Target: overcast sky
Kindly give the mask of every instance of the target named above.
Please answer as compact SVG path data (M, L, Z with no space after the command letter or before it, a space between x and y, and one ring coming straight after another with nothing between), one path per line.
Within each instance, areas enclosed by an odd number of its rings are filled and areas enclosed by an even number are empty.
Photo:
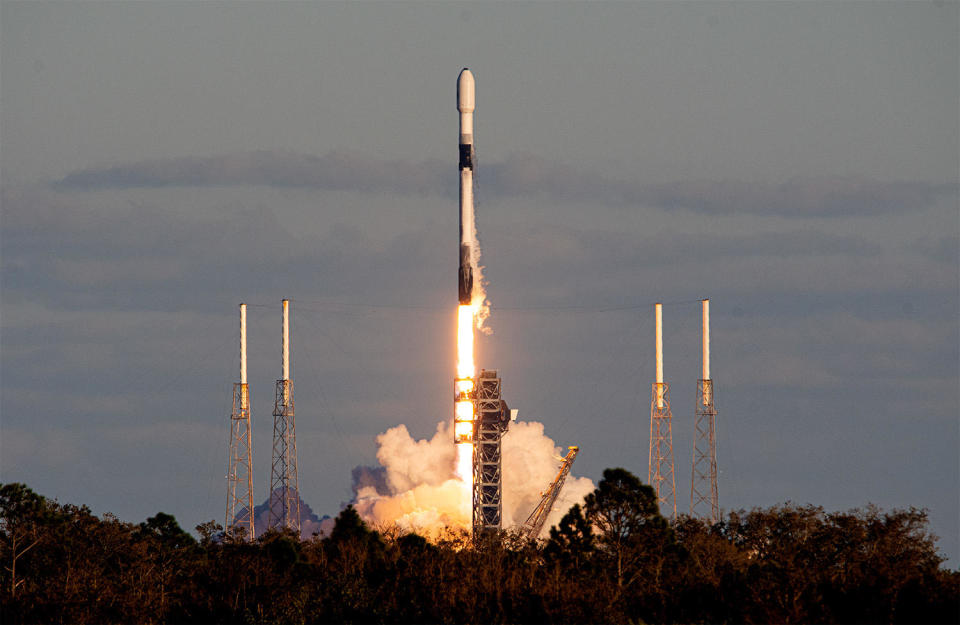
M45 495L138 522L163 509L186 526L223 517L231 385L237 376L237 303L248 302L256 500L267 498L274 380L279 376L280 299L291 298L300 480L303 497L317 513L335 514L350 496L350 469L374 462L375 435L400 422L421 438L451 416L457 244L456 74L467 65L477 77L478 223L491 301L493 334L480 340L478 366L500 369L506 399L560 444L582 446L573 473L597 479L605 467L622 466L646 478L653 355L653 302L664 301L666 379L672 387L678 508L688 508L694 391L699 371L699 297L712 299L714 381L717 389L721 508L728 510L792 501L842 510L867 504L926 507L953 568L960 564L958 491L958 226L960 2L359 3L4 2L0 6L0 141L2 145L2 481L23 481Z

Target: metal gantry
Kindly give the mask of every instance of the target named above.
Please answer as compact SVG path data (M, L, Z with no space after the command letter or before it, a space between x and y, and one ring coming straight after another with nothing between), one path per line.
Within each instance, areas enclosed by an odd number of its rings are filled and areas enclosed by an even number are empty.
M566 478L569 474L572 464L579 450L579 446L569 446L568 453L563 460L558 474L547 490L543 493L542 498L538 505L523 524L521 531L527 538L536 539L542 530L546 520L552 509L563 487Z
M472 518L473 537L476 542L485 531L497 531L501 529L502 509L502 483L501 440L509 425L510 419L509 411L501 398L501 381L496 370L481 370L476 382L474 432Z
M255 535L253 493L252 448L249 390L247 382L246 341L246 304L240 304L240 382L233 385L233 397L230 421L231 425L230 447L227 474L227 502L224 528L228 530L233 526L243 529L248 540L253 540Z
M653 383L652 388L650 432L650 447L648 463L648 483L655 489L661 512L670 509L673 519L677 516L672 437L672 415L669 394L669 385L665 383Z
M715 421L717 413L712 379L699 379L697 385L695 412L695 423L690 502L690 515L706 519L712 524L718 523L720 517L718 495L716 447L716 425Z

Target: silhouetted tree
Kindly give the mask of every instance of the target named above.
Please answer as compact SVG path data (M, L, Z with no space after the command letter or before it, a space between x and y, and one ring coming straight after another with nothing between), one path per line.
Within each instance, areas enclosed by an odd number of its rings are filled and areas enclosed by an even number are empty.
M11 598L15 598L19 587L26 582L23 578L17 576L17 564L29 552L42 542L45 537L41 527L50 520L51 512L45 499L35 493L23 484L11 483L0 486L0 534L3 538L4 586L9 591Z
M270 530L251 542L211 521L198 527L199 543L181 529L173 516L161 512L136 525L43 498L22 484L0 485L0 556L4 564L0 579L0 615L3 623L185 623L304 623L308 622L529 623L659 622L664 623L914 622L957 623L960 573L944 569L924 511L913 509L884 512L874 507L829 515L819 507L789 505L735 512L714 525L684 516L670 524L658 513L654 491L624 469L608 469L593 493L565 513L546 541L532 541L510 532L495 533L474 546L461 531L433 542L393 528L378 532L367 526L351 506L341 512L329 537L304 541L288 530Z

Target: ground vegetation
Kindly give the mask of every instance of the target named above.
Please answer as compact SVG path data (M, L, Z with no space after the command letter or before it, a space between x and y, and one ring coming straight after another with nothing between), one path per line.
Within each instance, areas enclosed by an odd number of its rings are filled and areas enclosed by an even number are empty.
M568 511L545 539L534 541L512 532L487 536L473 545L463 533L451 532L433 543L416 534L369 527L351 506L342 510L330 535L303 541L291 532L269 531L252 543L211 521L196 527L198 539L181 528L174 517L161 512L139 524L93 515L87 507L56 503L17 483L0 485L0 615L3 623L145 624L182 623L956 623L960 617L960 573L944 568L923 509L885 511L872 506L845 512L827 512L818 506L789 504L731 513L714 525L687 516L671 522L659 513L654 490L624 469L607 469L594 492Z

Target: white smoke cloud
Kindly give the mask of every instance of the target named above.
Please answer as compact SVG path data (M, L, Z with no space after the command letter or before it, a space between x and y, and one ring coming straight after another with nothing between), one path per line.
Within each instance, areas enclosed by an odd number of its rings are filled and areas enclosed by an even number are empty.
M452 478L455 455L452 433L448 422L440 422L432 439L414 440L404 424L391 428L377 437L378 448L377 459L386 470L388 485L392 492L397 493L408 491L420 485L437 486Z
M431 439L414 440L404 425L399 425L379 435L377 459L386 471L387 493L378 492L375 486L364 486L358 489L355 507L367 522L377 527L395 526L430 537L441 536L446 530L469 529L471 524L471 497L469 484L455 477L455 451L452 439L452 424L448 421L442 421ZM538 503L542 495L557 474L561 459L561 450L544 432L543 424L535 422L513 422L503 439L503 528L509 529L523 523ZM544 527L544 535L552 524L556 524L573 503L578 502L595 487L590 479L570 476Z
M556 477L564 452L545 434L543 423L531 421L517 421L512 424L502 440L503 474L503 526L507 528L522 524L540 501L542 494ZM570 474L544 526L544 532L557 523L573 504L582 502L583 498L596 487L591 480L583 477L577 478Z

